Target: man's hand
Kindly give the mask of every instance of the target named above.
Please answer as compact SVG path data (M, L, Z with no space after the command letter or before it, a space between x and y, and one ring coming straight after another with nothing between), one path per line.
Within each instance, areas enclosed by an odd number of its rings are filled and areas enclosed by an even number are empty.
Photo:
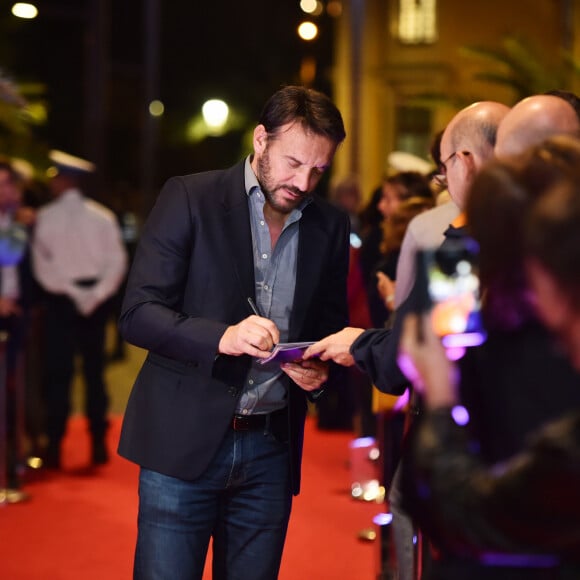
M328 364L314 358L313 360L306 360L289 363L285 363L281 365L281 369L300 387L306 391L313 391L319 389L328 379Z
M218 349L219 353L238 356L243 354L247 354L254 357L265 358L269 355L274 345L279 342L279 331L275 324L267 318L252 315L237 324L227 328L219 342Z
M364 329L351 327L345 327L344 329L334 334L330 335L310 346L304 353L303 357L305 360L310 358L316 356L323 361L331 360L343 366L354 366L354 360L350 352L350 348L354 342L364 331Z

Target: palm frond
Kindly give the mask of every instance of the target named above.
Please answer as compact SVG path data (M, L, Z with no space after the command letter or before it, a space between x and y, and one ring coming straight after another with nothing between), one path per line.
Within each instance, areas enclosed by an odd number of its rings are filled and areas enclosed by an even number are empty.
M539 53L529 41L517 35L509 35L503 38L500 48L492 48L474 45L461 47L460 54L466 57L474 57L486 61L490 67L475 73L473 78L512 88L520 98L533 94L537 94L556 88L565 89L574 75L580 74L580 63L574 62L570 55L566 58L562 57L561 61L555 65L544 60Z

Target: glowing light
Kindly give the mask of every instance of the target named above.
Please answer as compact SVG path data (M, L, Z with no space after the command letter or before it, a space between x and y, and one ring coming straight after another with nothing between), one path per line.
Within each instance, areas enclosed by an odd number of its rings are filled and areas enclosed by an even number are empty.
M34 4L28 3L15 3L12 7L11 11L13 15L19 18L27 19L31 19L35 18L38 14L38 10Z
M312 14L316 9L317 7L317 0L301 0L300 3L300 7L304 13Z
M447 348L465 347L478 346L486 340L487 336L485 332L479 331L472 332L465 332L457 334L450 334L443 337L442 340L443 345Z
M468 424L470 419L469 413L465 407L460 405L458 405L452 408L451 413L453 419L457 425L464 426Z
M375 525L382 526L389 525L392 521L393 518L391 513L380 513L375 516L374 516L372 521Z
M320 16L324 12L324 8L323 3L319 0L301 0L300 6L303 11L313 16Z
M326 10L328 15L333 18L336 18L342 15L342 3L338 0L330 0L327 4Z
M348 444L351 449L370 447L376 443L376 439L372 437L361 437L355 439Z
M212 99L205 102L202 107L202 114L205 122L209 129L219 131L224 127L228 119L229 113L229 107L223 100L217 99Z
M162 101L158 100L154 100L150 103L149 108L149 112L152 116L157 117L161 117L164 113L164 105Z
M464 356L466 352L466 348L463 346L453 346L449 347L446 347L446 355L449 360L454 362L460 360Z
M318 28L314 23L309 21L305 21L300 24L298 28L298 34L303 40L310 41L316 38L318 34Z

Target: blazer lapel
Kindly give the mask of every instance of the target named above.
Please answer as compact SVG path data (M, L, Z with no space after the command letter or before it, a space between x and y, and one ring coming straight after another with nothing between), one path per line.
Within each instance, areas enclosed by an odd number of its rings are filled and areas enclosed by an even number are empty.
M224 213L224 236L229 246L229 253L231 257L231 267L240 288L240 296L244 301L246 297L254 297L255 291L254 267L247 267L253 264L253 254L251 230L247 196L244 189L243 162L233 168L229 173L223 190L222 205Z

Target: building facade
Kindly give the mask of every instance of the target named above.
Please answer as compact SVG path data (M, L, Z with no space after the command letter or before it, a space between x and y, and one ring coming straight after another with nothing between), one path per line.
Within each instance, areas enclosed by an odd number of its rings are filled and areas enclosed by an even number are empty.
M460 0L344 0L342 17L336 23L333 80L335 98L344 115L349 137L336 157L335 172L359 175L365 194L369 194L389 169L387 158L391 151L405 151L427 159L431 139L461 107L478 100L497 100L510 105L526 95L556 88L575 90L579 80L564 56L579 57L575 35L580 19L580 0L494 0L467 2Z

